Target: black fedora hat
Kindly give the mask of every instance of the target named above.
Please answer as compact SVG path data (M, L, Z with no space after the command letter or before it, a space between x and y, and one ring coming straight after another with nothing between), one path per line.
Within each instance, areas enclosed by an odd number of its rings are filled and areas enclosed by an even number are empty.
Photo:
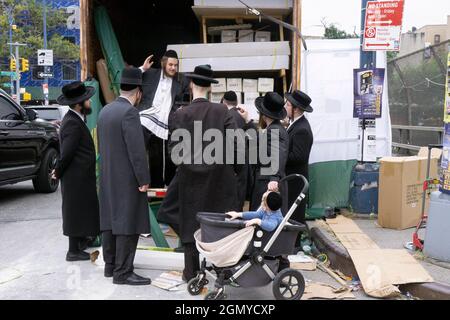
M141 86L143 85L142 76L142 72L139 68L133 67L125 67L122 72L121 79L119 84L121 85L134 86Z
M94 87L89 86L85 86L81 81L76 81L66 85L62 89L62 94L57 99L58 104L63 105L73 105L78 104L90 99L94 95L96 91Z
M219 82L213 78L213 70L212 70L210 65L200 65L195 68L195 69L193 73L186 74L185 76L188 78L192 79L192 80L197 86L204 87L210 87L212 83L216 84Z
M287 112L284 106L284 99L277 93L273 92L269 92L263 97L258 97L255 101L256 107L260 113L272 119L277 120L284 120L287 116Z
M301 91L297 90L296 90L292 93L286 93L285 97L292 105L292 106L300 109L306 112L311 113L313 112L313 109L310 104L311 104L312 100L307 94Z

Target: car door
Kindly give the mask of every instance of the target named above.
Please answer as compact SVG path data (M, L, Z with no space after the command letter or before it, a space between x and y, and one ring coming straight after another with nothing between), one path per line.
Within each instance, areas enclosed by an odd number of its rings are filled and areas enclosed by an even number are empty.
M30 122L25 121L25 115L21 108L14 104L11 100L0 94L0 181L4 182L10 180L32 175L38 170L39 153L44 141L45 133L44 129L35 128Z

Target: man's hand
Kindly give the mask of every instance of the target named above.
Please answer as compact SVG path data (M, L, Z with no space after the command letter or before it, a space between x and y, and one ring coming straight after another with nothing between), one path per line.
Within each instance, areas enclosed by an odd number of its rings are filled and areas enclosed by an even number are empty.
M247 110L241 107L236 108L238 109L239 113L244 120L246 124L247 123L249 122L249 114Z
M271 181L268 185L268 190L274 192L278 192L278 182L276 181Z
M241 218L242 216L242 214L234 211L230 211L232 212L227 212L226 215L230 216L230 219L233 220L238 219L236 218Z
M256 225L261 226L261 221L262 223L261 219L255 218L257 219L253 219L246 222L246 227L254 226Z
M142 193L147 193L149 188L149 185L145 185L140 187L139 186L139 191Z
M153 55L149 55L151 56L147 57L142 66L143 72L145 72L151 68L154 63L155 62L151 61L153 57Z

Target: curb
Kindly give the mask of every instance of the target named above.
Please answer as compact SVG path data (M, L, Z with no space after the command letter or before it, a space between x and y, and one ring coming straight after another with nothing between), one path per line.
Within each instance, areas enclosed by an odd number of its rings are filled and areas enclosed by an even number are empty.
M326 254L327 254L332 268L338 269L346 275L357 276L357 273L352 260L346 249L340 246L339 246L326 235L323 231L316 227L310 228L310 235L318 250ZM412 284L400 285L399 288L404 293L408 292L415 297L425 300L450 300L450 285L442 283L434 283Z

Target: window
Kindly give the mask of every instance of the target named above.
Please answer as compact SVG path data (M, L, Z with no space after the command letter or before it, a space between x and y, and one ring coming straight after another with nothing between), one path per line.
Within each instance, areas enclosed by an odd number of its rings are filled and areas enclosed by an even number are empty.
M21 118L20 112L12 105L12 103L7 100L3 97L0 97L0 120L20 120Z
M77 80L77 68L76 64L71 63L67 63L62 65L62 80L67 81L72 81Z
M435 35L434 38L434 44L439 44L441 41L441 36L439 35Z

